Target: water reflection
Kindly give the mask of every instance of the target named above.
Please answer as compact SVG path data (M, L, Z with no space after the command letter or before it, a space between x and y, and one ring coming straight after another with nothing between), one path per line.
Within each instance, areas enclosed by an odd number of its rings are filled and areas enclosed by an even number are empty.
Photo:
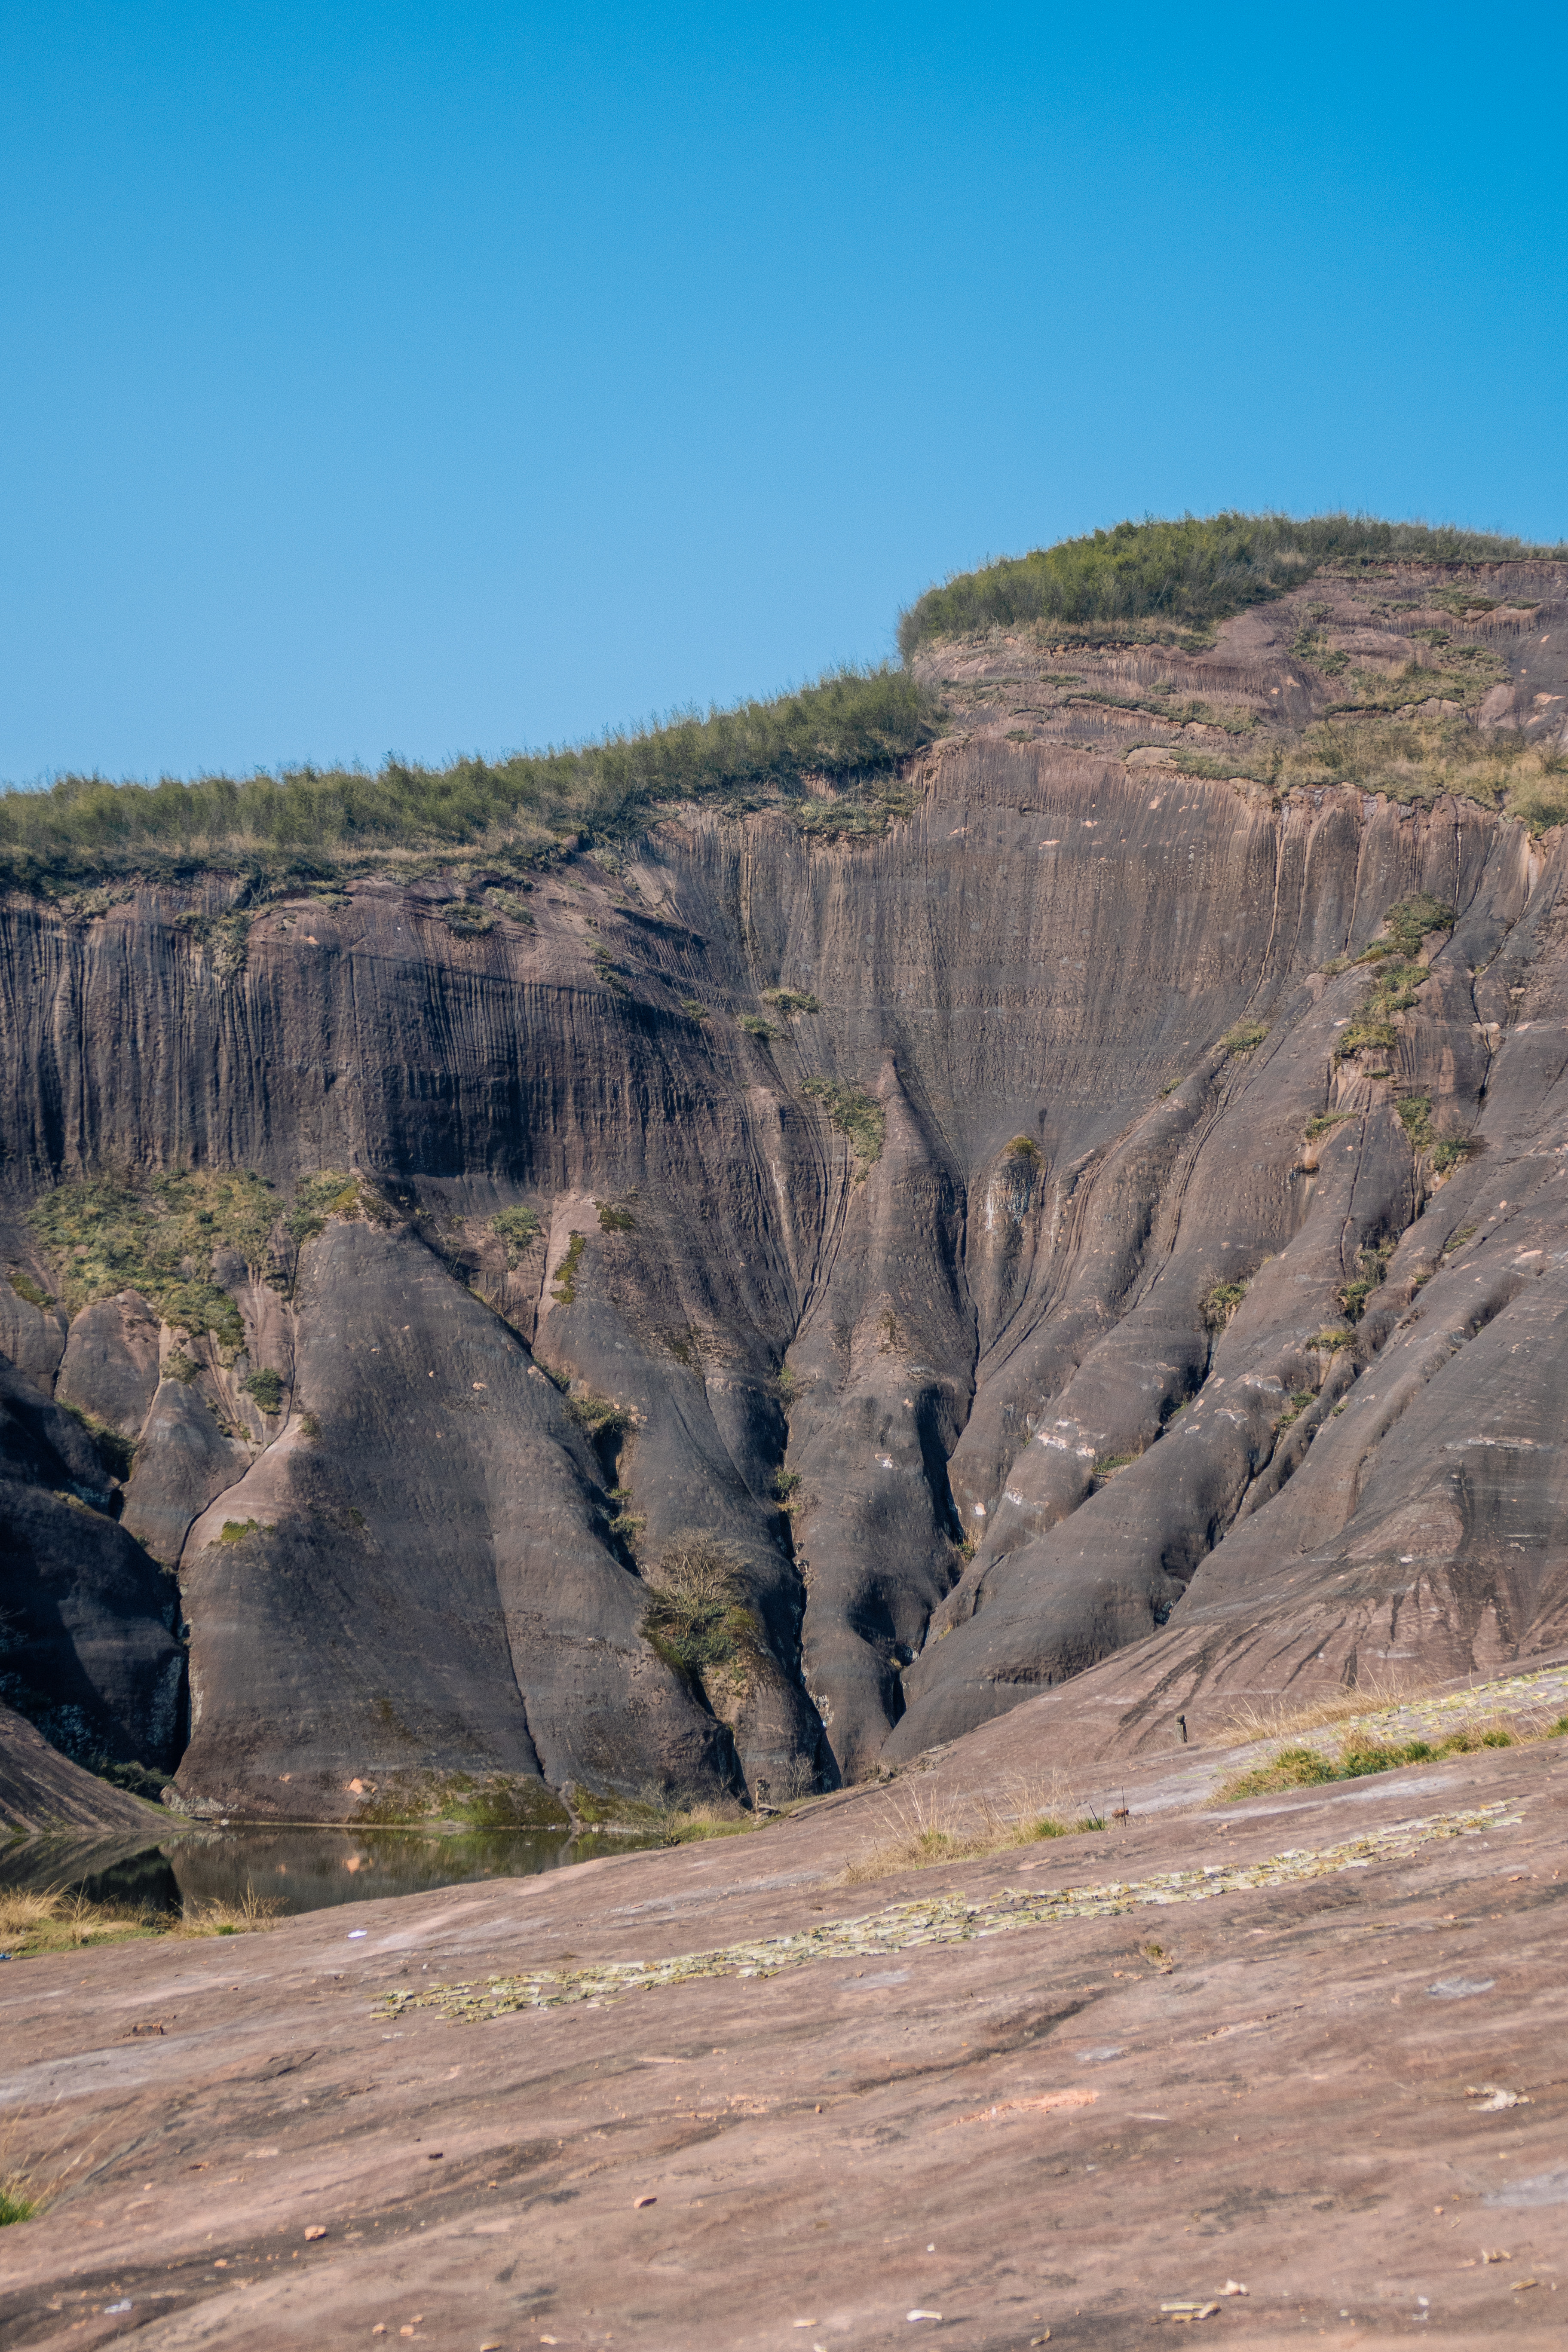
M606 1853L622 1853L645 1841L531 1831L435 1832L282 1827L196 1827L136 1853L33 1840L0 1853L0 1886L60 1890L97 1902L172 1912L213 1900L239 1906L250 1893L287 1915L342 1904L424 1892L490 1878L532 1875Z

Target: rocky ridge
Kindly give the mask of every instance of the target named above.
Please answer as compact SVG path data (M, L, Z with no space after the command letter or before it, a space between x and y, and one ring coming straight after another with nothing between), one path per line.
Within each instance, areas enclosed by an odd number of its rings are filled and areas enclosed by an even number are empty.
M1022 629L920 649L950 724L887 791L672 812L622 845L582 849L520 883L370 876L269 898L219 873L56 899L16 892L3 909L5 1513L8 1570L4 1692L70 1753L163 1773L196 1811L321 1821L479 1807L486 1818L547 1822L686 1791L780 1793L873 1775L1070 1681L1134 1742L1249 1691L1494 1667L1561 1642L1567 1629L1556 1339L1565 1303L1563 837L1546 824L1568 693L1568 571L1525 563L1320 579L1198 639ZM711 1657L648 1638L648 1601L671 1538L697 1528L733 1563L731 1630Z

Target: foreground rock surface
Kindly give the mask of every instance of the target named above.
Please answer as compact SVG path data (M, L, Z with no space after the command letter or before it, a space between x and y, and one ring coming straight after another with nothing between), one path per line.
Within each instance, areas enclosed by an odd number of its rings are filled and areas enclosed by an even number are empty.
M6 2234L0 2339L9 2346L344 2346L409 2340L452 2347L892 2346L924 2333L963 2347L1135 2347L1184 2320L1244 2348L1412 2335L1454 2346L1556 2344L1568 2273L1560 1898L1568 1884L1568 1751L1554 1739L1238 1804L1213 1802L1235 1751L1185 1749L1125 1768L1126 1823L955 1865L842 1884L843 1869L913 1823L1006 1787L965 1741L928 1773L828 1799L755 1836L318 1915L219 1946L135 1947L14 1965L0 1979L7 2158L61 2185L44 2216ZM458 2024L422 2000L433 1987L732 1948L893 1910L878 1950ZM1131 1908L932 1945L917 1940L933 1904L961 1895L987 1916L1019 1895L1116 1887ZM1040 1702L981 1736L1022 1740ZM1079 1780L1077 1800L1113 1807L1115 1789Z

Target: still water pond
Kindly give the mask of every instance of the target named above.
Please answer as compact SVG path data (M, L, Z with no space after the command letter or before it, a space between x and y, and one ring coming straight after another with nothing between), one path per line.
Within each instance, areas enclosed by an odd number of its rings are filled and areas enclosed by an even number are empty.
M89 1900L171 1911L213 1900L237 1906L251 1893L281 1914L300 1913L341 1904L424 1892L494 1877L531 1875L602 1854L626 1852L642 1841L532 1832L433 1832L236 1826L194 1829L138 1852L105 1855L34 1841L0 1855L0 1886L82 1892Z

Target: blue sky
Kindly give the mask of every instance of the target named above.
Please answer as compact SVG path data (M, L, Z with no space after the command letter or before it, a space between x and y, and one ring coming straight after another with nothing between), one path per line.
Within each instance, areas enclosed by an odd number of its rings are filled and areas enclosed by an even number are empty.
M0 778L25 783L73 769L125 776L504 750L787 684L834 662L889 653L899 606L948 571L1142 512L1335 506L1568 537L1568 187L1551 126L1568 44L1562 7L1275 10L920 5L570 6L203 0L10 0L0 19Z

